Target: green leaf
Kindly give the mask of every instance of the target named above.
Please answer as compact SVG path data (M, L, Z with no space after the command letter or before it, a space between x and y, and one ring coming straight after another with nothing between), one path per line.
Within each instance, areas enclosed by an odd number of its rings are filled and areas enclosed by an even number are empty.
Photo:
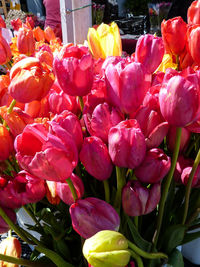
M141 237L141 236L135 226L131 219L127 216L127 222L134 241L137 246L146 251L149 252L151 251L151 248L152 244Z
M169 256L168 264L169 266L178 267L184 267L184 263L182 254L181 253L178 249L175 249Z
M173 225L168 227L168 228L165 232L162 239L161 244L162 249L165 253L170 254L172 251L174 249L182 243L187 227L179 224L180 225Z
M184 234L186 235L185 236L183 240L182 244L185 244L194 240L198 238L200 238L200 231L197 232Z

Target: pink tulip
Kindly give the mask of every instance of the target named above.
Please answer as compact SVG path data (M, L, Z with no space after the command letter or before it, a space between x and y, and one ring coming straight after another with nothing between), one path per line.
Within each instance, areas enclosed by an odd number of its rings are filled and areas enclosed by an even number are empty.
M182 152L187 148L188 142L189 144L191 134L190 131L185 128L182 128L181 137L181 141L179 151ZM174 151L175 145L176 128L177 127L170 127L169 132L168 130L167 141L167 145L169 149L169 150Z
M55 116L52 122L51 121L51 125L54 130L56 129L56 125L59 125L64 129L71 135L75 142L78 149L79 150L80 150L83 142L83 137L81 125L79 120L77 116L72 113L72 112L65 110L60 114Z
M139 180L141 182L150 184L160 182L166 175L169 171L170 170L171 162L170 157L167 156L161 149L155 148L148 151L143 161L135 170L135 174L136 176Z
M21 167L29 172L34 175L42 179L53 181L61 181L66 179L70 176L78 161L78 153L77 148L71 136L68 132L58 125L54 129L56 133L52 134L48 133L44 125L35 123L26 126L21 134L16 137L15 141L16 157Z
M192 183L192 187L195 188L200 188L200 166L198 166L193 178ZM192 168L193 167L188 167L184 169L183 170L181 177L182 183L186 186L188 182L189 178Z
M91 91L93 80L93 61L92 57L89 53L83 52L81 48L76 47L76 52L72 51L72 47L68 47L65 52L61 51L59 55L55 57L53 65L58 82L63 91L68 94L72 96L82 96L87 95Z
M178 158L176 165L175 171L174 172L174 176L173 176L175 181L177 182L175 183L182 184L181 176L184 169L188 167L191 167L192 166L194 161L192 159L188 158L186 158L182 155L181 154Z
M141 63L133 63L129 64L123 69L121 69L119 63L115 66L111 64L106 68L105 75L107 88L107 92L108 102L112 105L119 108L124 113L128 114L132 113L137 110L137 109L142 103L146 93L150 86L151 82L151 75L147 73Z
M70 213L72 221L72 225L75 231L84 238L89 238L98 232L102 230L109 230L118 231L120 223L120 219L119 216L115 210L111 205L104 201L96 198L89 197L89 198L77 200L76 203L72 204L70 208Z
M135 56L135 61L138 62L142 63L143 65L149 73L153 73L155 71L162 61L162 60L164 53L164 46L162 38L158 37L154 37L156 36L149 34L145 34L147 35L142 35L138 40L136 45Z
M107 103L103 103L96 106L92 114L88 113L84 115L84 119L88 132L92 135L96 136L100 138L106 143L108 142L108 135L110 128L114 126L124 119L124 117L122 113L117 110L117 108L109 106Z
M93 136L85 138L79 156L81 161L88 173L100 181L108 179L111 175L113 168L113 167L108 151L107 147L100 138Z
M0 187L0 194L1 196L0 201L0 205L7 208L14 209L19 208L24 205L30 203L34 203L40 201L45 196L46 192L44 180L39 179L25 171L21 171L12 178L8 180L4 187Z
M62 181L64 182L57 182L56 185L56 191L61 200L68 205L70 205L74 203L74 199L72 195L71 191L66 181ZM71 177L70 177L75 188L78 198L78 199L82 198L82 197L84 193L84 185L81 179L76 175L72 173Z
M136 181L129 181L123 189L122 194L122 203L123 209L126 214L130 216L139 216L147 214L153 211L156 207L159 202L161 189L160 183L153 184L152 186L147 188L143 186L140 182Z
M146 150L145 138L136 120L127 120L121 122L117 125L111 128L109 132L108 139L109 154L113 162L116 166L128 168L133 169L141 164L145 156Z
M0 234L3 234L8 232L10 228L10 226L5 222L1 216L0 217ZM11 220L15 223L16 223L16 216L15 212L11 209L3 208L4 211Z
M195 118L197 114L199 106L199 91L198 78L195 83L194 80L191 82L187 79L180 76L174 76L169 80L167 84L164 84L160 91L159 97L160 109L163 116L171 125L178 127L183 127L192 122Z

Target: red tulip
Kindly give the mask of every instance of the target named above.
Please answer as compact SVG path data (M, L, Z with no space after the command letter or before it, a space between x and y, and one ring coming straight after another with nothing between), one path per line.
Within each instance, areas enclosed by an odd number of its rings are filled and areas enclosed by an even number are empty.
M200 1L193 1L188 9L187 14L187 18L188 24L200 24Z
M57 182L56 185L56 191L61 200L68 205L70 205L74 203L74 199L72 195L71 191L67 182L65 181L61 182ZM81 179L76 175L72 173L71 177L70 177L75 188L77 195L78 199L82 198L84 193L84 185Z
M50 43L51 40L55 40L56 38L55 34L52 28L48 26L49 27L46 27L44 31L45 37L45 39L48 40L46 41Z
M195 118L197 114L199 106L199 87L198 82L199 82L197 77L191 81L178 75L171 78L168 83L163 85L160 91L159 97L160 109L163 116L171 125L178 127L183 127L192 122Z
M180 55L183 51L186 45L186 39L187 25L183 20L181 17L176 17L165 21L164 19L162 23L161 22L161 27L162 37L164 42L165 48L167 53L171 54Z
M128 168L133 169L141 164L145 156L146 150L145 138L136 120L127 120L121 122L117 125L111 128L109 132L108 139L109 154L113 162L116 166Z
M8 232L10 228L10 226L5 222L1 216L0 217L0 234L3 234ZM16 223L16 214L12 209L4 208L3 209L4 211L9 218L15 223ZM1 187L1 186L0 184L0 189ZM0 180L1 181L1 177ZM1 182L0 183L1 184Z
M44 125L35 123L26 126L21 134L16 137L15 142L15 148L17 152L16 157L18 161L22 168L23 168L32 174L42 179L53 181L61 181L67 179L71 174L73 170L77 164L78 158L78 153L77 148L71 136L68 132L58 125L57 124L56 134L54 133L52 134L48 133Z
M14 31L18 31L22 26L22 22L20 18L15 19L11 20L11 24Z
M13 151L13 140L9 132L6 127L0 124L0 161L3 161L7 159Z
M10 61L11 57L12 57L11 50L9 45L5 39L0 32L0 65L4 65L5 64L9 61Z
M72 225L75 231L79 233L83 238L89 238L98 232L102 230L111 230L118 231L120 223L120 219L118 214L112 206L106 202L102 200L95 198L89 197L89 198L77 200L74 204L71 205L70 209L70 213L72 221Z
M167 156L161 149L155 148L148 151L147 152L145 157L143 161L135 170L135 174L136 176L139 180L141 182L150 184L160 182L170 170L171 162L170 157Z
M156 207L159 202L160 198L161 188L160 183L153 184L152 186L147 188L143 186L140 182L136 181L129 181L123 189L122 194L122 203L123 209L126 214L130 216L139 216L147 214L153 211Z
M23 59L14 65L11 70L10 75L11 82L9 86L9 91L12 97L18 101L23 103L27 103L35 100L39 100L43 98L47 94L53 83L54 77L51 69L46 66L48 65L42 65L38 59L31 57Z
M100 138L93 136L92 137L88 137L84 139L84 144L83 142L82 148L80 152L80 160L89 174L90 174L97 179L101 181L104 180L108 179L111 175L113 168L113 167L108 151L107 147Z
M6 24L3 18L2 17L1 15L0 18L0 28L6 28Z
M32 29L26 28L27 27L23 27L19 29L17 37L17 47L19 51L21 54L25 54L29 56L33 54L35 51L35 40L34 38Z
M189 27L187 33L187 39L189 52L191 55L193 60L199 65L200 63L200 54L199 50L200 38L199 39L200 31L200 24L196 24Z
M164 53L164 46L162 38L153 36L154 35L147 34L146 35L142 35L138 40L136 45L135 56L135 61L138 62L142 63L143 65L149 73L153 73L155 71L162 61L162 60Z

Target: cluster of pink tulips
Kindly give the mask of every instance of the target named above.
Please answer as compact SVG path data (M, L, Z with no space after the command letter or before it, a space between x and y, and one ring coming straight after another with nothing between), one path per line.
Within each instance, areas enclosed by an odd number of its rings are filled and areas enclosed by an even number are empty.
M26 266L38 266L39 254L43 253L46 263L61 267L82 266L103 267L138 266L160 266L167 262L173 266L184 266L182 256L176 247L198 237L200 232L191 235L189 231L199 227L197 218L199 213L200 161L200 70L199 66L200 0L193 2L188 11L188 24L178 17L162 22L162 37L157 37L149 34L141 36L137 43L135 52L130 56L122 57L119 31L116 24L107 25L103 24L96 29L90 29L88 33L88 46L69 44L63 46L50 27L44 31L38 27L34 28L34 22L29 17L24 24L19 20L11 22L17 33L10 46L0 32L0 64L5 66L8 72L0 77L0 234L5 233L11 228L26 242L34 245L34 260L22 260L19 253L14 253L16 240L9 237L12 248L10 255L0 248L0 260ZM27 229L20 228L16 223L16 211L23 207L35 222L34 226L27 225ZM40 241L30 234L29 229L41 233ZM109 38L111 44L105 46L105 38ZM5 27L4 22L0 20L1 27ZM19 250L18 243L15 250Z

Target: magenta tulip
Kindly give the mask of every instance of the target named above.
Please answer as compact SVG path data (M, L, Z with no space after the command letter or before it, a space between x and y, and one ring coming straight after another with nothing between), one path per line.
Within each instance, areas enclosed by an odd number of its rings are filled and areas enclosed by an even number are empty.
M5 222L1 216L0 217L0 235L8 232L10 228L10 226ZM12 221L12 222L16 223L16 216L15 212L11 209L3 208L3 209L6 214Z
M75 231L79 233L83 238L89 238L98 232L102 230L109 230L118 231L120 223L120 219L118 214L112 206L106 202L102 200L95 198L89 197L89 198L77 200L76 203L72 204L70 208L70 213L72 221L72 225Z
M128 168L133 169L141 164L145 156L146 150L145 138L141 130L139 125L136 120L127 120L121 122L115 126L110 129L108 137L108 141L109 153L113 162L116 166Z
M100 138L106 143L108 142L108 135L110 128L114 126L124 119L124 117L122 113L114 107L109 106L107 103L103 103L96 106L92 114L88 113L84 115L84 119L88 132L92 135L96 136Z
M123 189L122 194L122 203L123 209L126 214L130 216L139 216L147 214L153 211L156 207L159 202L161 189L160 183L153 184L152 186L147 188L143 186L140 182L136 181L129 181Z
M181 141L179 151L182 152L187 148L188 142L189 144L191 134L190 131L185 128L182 128L181 137ZM175 145L176 145L175 142L176 131L176 127L170 127L169 132L168 130L167 141L167 145L169 149L169 150L174 151Z
M193 178L192 183L192 187L195 188L200 188L200 166L198 166ZM192 167L188 167L184 169L183 170L183 171L181 175L181 179L183 184L186 185L188 184L189 177L192 169Z
M16 137L15 141L16 157L21 167L26 170L30 173L42 179L53 181L61 181L66 179L70 176L78 161L78 151L75 143L73 139L69 133L60 126L56 125L53 130L54 130L55 134L48 133L44 125L35 123L26 126L21 134Z
M145 34L147 35L142 35L138 40L136 45L135 56L135 61L138 62L142 63L143 65L149 73L153 73L155 71L162 61L162 60L164 53L164 44L162 38L149 34Z
M111 64L106 68L105 75L107 87L107 92L108 102L112 105L118 107L124 113L128 114L132 113L137 110L137 108L141 105L145 95L150 86L151 82L151 75L147 73L144 67L139 63L133 62L135 63L128 64L124 69L120 69L119 63L115 66Z
M67 204L68 205L70 205L74 203L74 199L68 184L66 181L62 181L64 182L57 182L56 185L56 190L57 194L63 202ZM70 177L73 184L75 188L77 195L78 199L82 198L82 197L84 193L84 185L81 179L76 175L72 173L71 177Z
M192 82L187 79L180 76L174 76L169 80L167 84L164 84L160 91L159 97L160 109L163 116L171 125L178 127L183 127L190 123L194 121L198 111L199 105L199 91L198 78L195 84L194 79Z
M184 169L188 167L191 167L192 166L194 161L192 160L194 159L186 158L182 155L181 154L178 158L176 165L175 171L174 172L174 176L173 176L176 183L181 184L182 184L181 176Z
M156 183L161 181L169 171L170 170L171 162L170 157L167 156L161 149L155 148L148 151L143 161L135 170L135 174L136 176L139 180L140 181L144 183Z
M89 174L90 174L97 179L101 181L108 179L111 175L113 168L113 167L110 156L109 155L107 147L100 138L94 136L85 138L80 153L80 160Z

